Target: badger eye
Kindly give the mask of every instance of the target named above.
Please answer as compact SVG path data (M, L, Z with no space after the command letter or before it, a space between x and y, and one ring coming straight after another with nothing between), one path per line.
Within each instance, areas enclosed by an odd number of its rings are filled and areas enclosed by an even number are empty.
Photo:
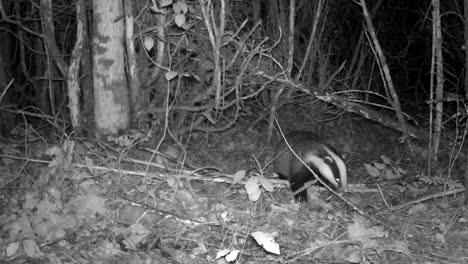
M332 164L333 163L333 159L329 156L325 156L327 157L324 157L324 161L329 164Z

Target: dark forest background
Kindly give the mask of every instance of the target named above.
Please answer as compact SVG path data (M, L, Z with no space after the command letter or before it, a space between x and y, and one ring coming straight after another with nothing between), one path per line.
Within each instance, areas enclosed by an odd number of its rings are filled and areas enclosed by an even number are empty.
M467 209L468 185L468 156L466 150L468 80L467 76L468 1L410 0L139 0L0 0L0 263L442 263L468 263ZM338 157L322 157L324 145L342 155L349 173L339 179L348 183L346 193L337 194L316 186L309 186L308 203L295 203L287 181L276 179L271 165L280 152L283 132L303 130L321 135L304 143L317 163L324 167Z
M252 129L262 123L267 125L270 139L276 114L289 111L288 105L297 108L308 106L304 111L314 123L328 114L353 113L344 118L364 117L409 136L427 139L432 128L439 137L441 132L451 140L464 131L466 90L465 83L464 9L462 1L443 1L438 7L440 23L435 23L433 3L428 1L371 1L364 6L365 1L265 1L199 1L123 2L121 16L115 16L115 22L132 18L134 55L125 62L127 74L134 66L133 77L126 77L129 83L130 123L122 128L126 132L130 127L159 134L167 128L175 135L186 136L194 132L214 132L227 130L242 121L247 121ZM1 135L8 136L26 122L46 129L50 124L60 134L74 131L81 135L97 135L95 102L106 99L93 97L93 42L93 31L98 21L92 21L97 13L91 1L1 1L0 82L2 86L1 109ZM70 101L69 71L77 36L84 36L80 60L78 100ZM82 5L85 29L82 35L77 30L77 8ZM71 102L78 102L79 116L76 122L70 122ZM434 32L441 32L441 37L436 41ZM305 120L295 120L299 125ZM437 120L437 113L443 117Z

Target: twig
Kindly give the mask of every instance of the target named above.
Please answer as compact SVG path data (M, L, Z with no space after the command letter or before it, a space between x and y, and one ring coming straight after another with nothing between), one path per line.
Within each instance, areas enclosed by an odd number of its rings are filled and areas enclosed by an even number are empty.
M297 74L295 78L296 81L299 81L302 76L303 73L309 59L312 48L315 38L317 30L318 23L319 23L322 12L323 6L325 1L323 0L319 0L316 7L314 19L312 26L312 31L310 35L308 43L305 54L304 55L304 59L302 62Z
M465 188L460 188L462 189L456 189L448 191L446 191L434 194L415 200L402 204L388 208L392 211L400 210L405 208L406 207L432 199L455 194L460 193L465 191Z
M377 185L379 192L379 193L387 208L390 208L384 196L380 186L378 183Z
M316 179L332 193L343 201L351 207L357 212L362 215L366 215L363 211L347 200L341 195L336 192L331 188L321 179L318 176L303 160L300 156L296 153L288 142L277 120L275 120L279 131L283 140L285 141L285 143L289 149L298 160L313 174Z
M339 68L328 78L328 80L324 86L326 88L328 88L337 75L342 71L346 63L346 61L343 61L343 62Z
M172 104L170 106L170 98L169 100L170 92L170 86L168 81L167 83L167 87L165 105L166 109L165 113L164 126L163 134L160 139L150 158L150 162L155 158L156 154L158 151L163 142L166 137L167 133L167 131L169 128L168 123L169 125L169 117L168 117ZM149 170L150 166L148 164L145 171L146 174L149 174Z
M365 2L364 0L360 0L360 4L362 8L363 12L364 19L366 23L370 36L369 42L370 42L372 50L376 53L376 58L381 70L384 86L388 95L389 95L388 101L393 107L400 125L402 133L405 138L409 136L409 130L403 115L402 112L398 96L394 87L389 68L386 59L376 35L374 27Z
M115 199L119 199L126 203L131 205L132 206L139 207L145 210L147 210L141 214L140 219L144 217L147 213L153 213L158 215L163 218L162 219L158 221L161 221L165 219L172 219L174 220L190 226L194 227L202 225L209 225L218 226L219 222L218 221L210 222L205 222L201 221L185 216L174 213L167 211L141 203L130 200L125 198L119 197L112 197Z
M159 180L163 180L167 176L162 173L148 173L135 171L131 170L127 170L111 168L103 166L89 165L78 163L72 163L69 165L78 168L82 168L92 170L97 170L107 172L111 172L136 176L155 178ZM217 177L207 177L200 174L198 172L203 169L209 168L211 167L203 167L192 171L186 170L178 171L179 173L174 177L185 177L191 180L196 180L216 182L229 183L234 183L233 175L229 174L219 173L218 172ZM47 160L29 158L7 155L0 154L0 158L7 158L49 165L51 162ZM281 180L270 179L273 184L281 185L285 185L287 181ZM132 162L139 163L148 163L145 161L140 161L132 160ZM151 165L159 168L162 166L158 164L151 163Z
M0 96L0 104L2 100L8 90L14 81L14 79L12 79L5 87L5 88L2 92Z

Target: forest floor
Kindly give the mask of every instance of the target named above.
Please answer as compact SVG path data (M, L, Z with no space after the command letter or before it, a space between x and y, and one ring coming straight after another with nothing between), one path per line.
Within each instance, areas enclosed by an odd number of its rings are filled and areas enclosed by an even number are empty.
M309 187L309 202L298 204L293 201L290 190L285 182L273 178L270 166L272 147L266 143L264 135L237 129L214 135L201 135L186 146L184 153L177 144L163 144L156 155L151 154L158 142L147 143L138 146L126 147L122 138L111 143L85 139L61 140L54 143L38 138L21 141L16 139L0 141L0 263L468 263L468 215L459 186L452 184L452 191L435 181L429 181L417 173L424 170L402 149L391 144L397 140L386 136L387 141L366 135L359 139L336 138L336 142L344 152L350 169L350 191L342 197L334 196L323 188Z

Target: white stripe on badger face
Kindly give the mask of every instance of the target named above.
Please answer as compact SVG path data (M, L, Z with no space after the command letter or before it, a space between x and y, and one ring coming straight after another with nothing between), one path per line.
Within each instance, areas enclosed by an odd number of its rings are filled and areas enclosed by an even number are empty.
M322 176L326 179L334 186L338 189L339 185L336 181L335 177L332 170L329 165L325 162L323 158L319 157L312 153L307 153L303 160L306 164L312 163L316 166Z
M341 157L338 156L335 152L331 151L328 147L324 146L324 148L326 151L331 157L335 162L338 168L340 176L341 186L343 190L346 190L347 184L347 174L346 165Z

